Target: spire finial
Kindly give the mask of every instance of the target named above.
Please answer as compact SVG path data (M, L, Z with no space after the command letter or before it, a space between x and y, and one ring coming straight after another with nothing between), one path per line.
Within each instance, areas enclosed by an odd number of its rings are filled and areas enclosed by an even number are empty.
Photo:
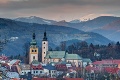
M46 26L45 29L43 41L47 41L46 30Z
M33 40L34 40L36 36L34 32L33 35Z

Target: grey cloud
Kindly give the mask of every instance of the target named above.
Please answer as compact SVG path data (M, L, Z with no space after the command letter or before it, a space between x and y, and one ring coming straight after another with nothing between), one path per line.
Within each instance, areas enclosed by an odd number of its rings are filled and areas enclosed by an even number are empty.
M120 3L120 0L18 0L20 1L16 0L11 0L13 1L10 1L6 4L0 5L0 9L8 9L6 10L12 9L10 10L14 9L13 10L17 9L16 10L20 9L24 9L28 8L26 9L33 8L44 8L48 7L62 5L60 6L67 4L72 5L85 6L89 5L94 6L94 5L103 6L112 6L110 5L115 6L119 5L117 4Z
M112 12L111 13L116 10L116 11L120 11L119 4L120 4L120 0L6 0L9 2L1 4L0 5L0 16L6 16L13 17L34 15L37 16L42 16L48 18L46 17L51 18L53 18L51 17L56 18L53 16L66 16L64 15L68 16L68 18L75 16L75 18L80 17L82 15L84 15L94 13L108 13Z

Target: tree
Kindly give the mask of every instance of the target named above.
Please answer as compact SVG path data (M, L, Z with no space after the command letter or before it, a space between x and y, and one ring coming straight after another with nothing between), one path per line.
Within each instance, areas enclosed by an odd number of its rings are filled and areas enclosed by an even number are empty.
M60 51L60 47L58 45L55 49L55 51Z
M66 49L66 41L64 41L60 43L60 47L62 51L65 51Z
M23 45L24 53L23 52L24 56L24 61L25 63L29 63L29 50L30 44L31 43L27 42Z

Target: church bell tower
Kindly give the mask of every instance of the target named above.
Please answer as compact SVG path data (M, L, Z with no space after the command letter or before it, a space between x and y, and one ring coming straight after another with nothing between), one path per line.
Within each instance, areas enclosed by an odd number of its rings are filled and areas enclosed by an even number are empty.
M48 50L48 43L46 34L46 30L44 33L44 36L42 42L42 62L46 63L45 62L45 60L46 54Z
M37 43L35 39L36 36L35 33L33 33L32 40L30 44L29 59L29 63L30 65L33 60L37 60L38 62L38 50Z

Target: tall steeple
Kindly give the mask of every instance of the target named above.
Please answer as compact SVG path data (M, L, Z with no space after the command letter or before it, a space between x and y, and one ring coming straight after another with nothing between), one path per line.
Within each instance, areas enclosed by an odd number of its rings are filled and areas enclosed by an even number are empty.
M48 43L46 34L46 30L45 28L44 36L42 42L42 62L45 63L46 62L45 58L48 50Z
M36 36L34 32L32 36L32 42L31 40L30 44L29 57L29 63L30 65L33 60L38 60L38 50L37 43L35 39Z

